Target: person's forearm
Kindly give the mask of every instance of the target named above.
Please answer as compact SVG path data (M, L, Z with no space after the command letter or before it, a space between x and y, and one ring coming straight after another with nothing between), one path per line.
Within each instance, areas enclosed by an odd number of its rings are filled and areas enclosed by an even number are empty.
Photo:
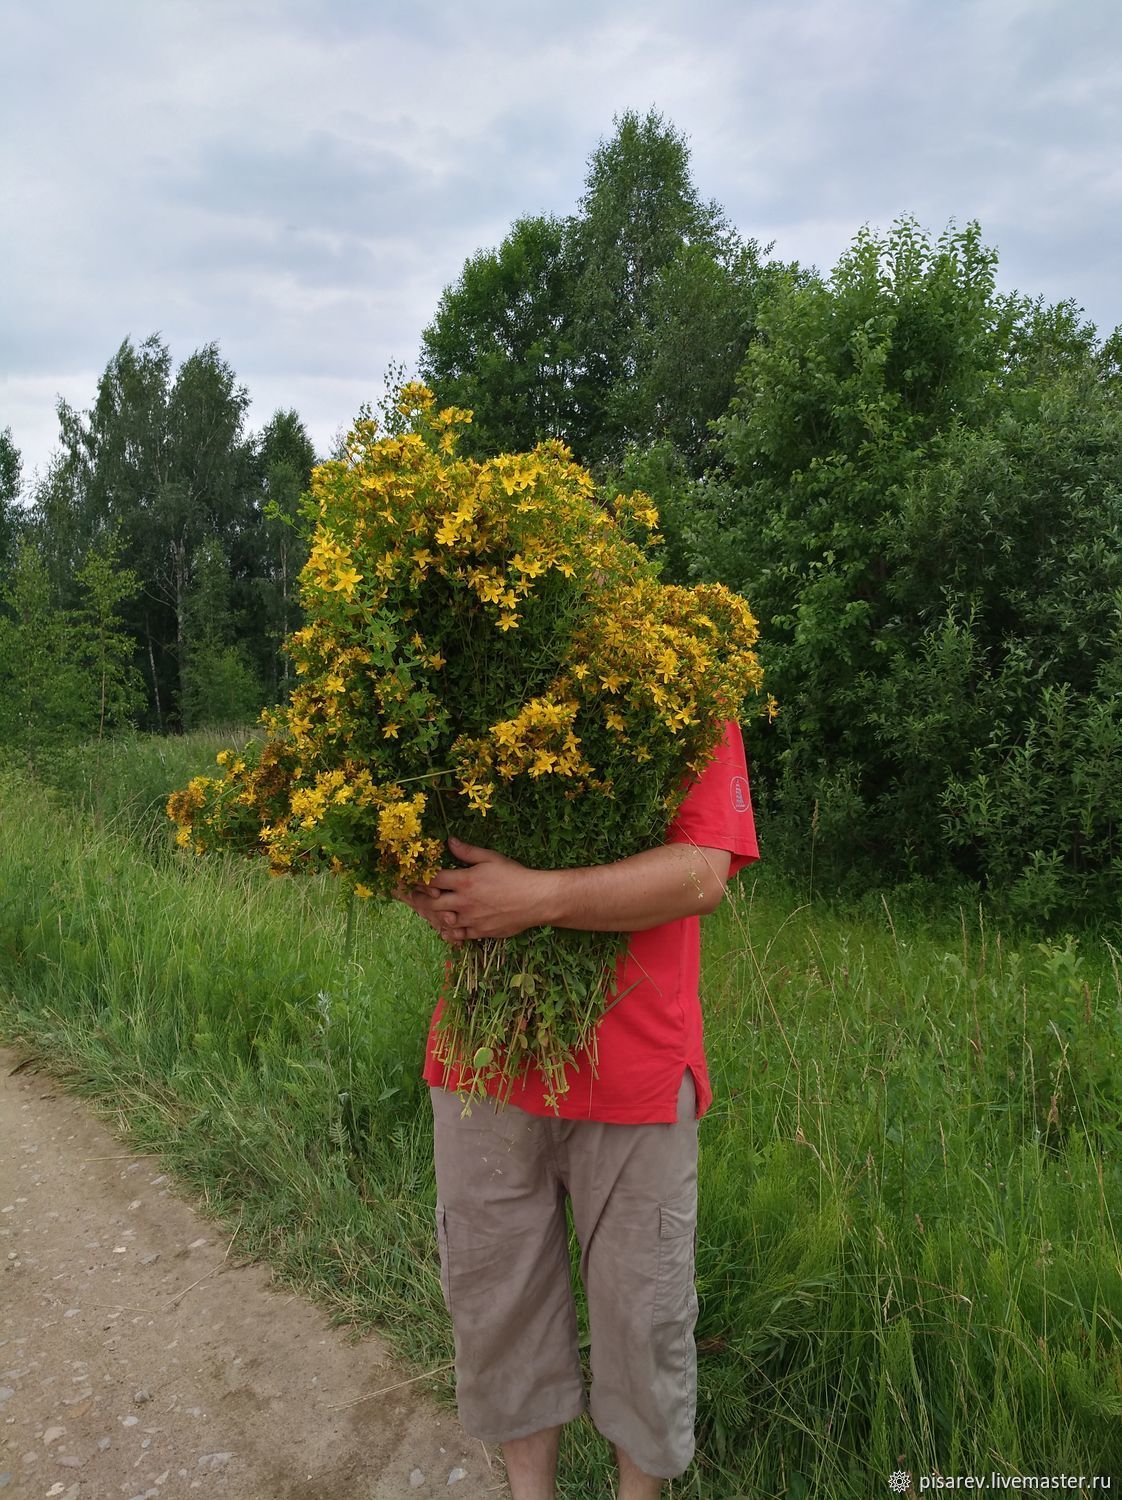
M397 892L447 940L458 945L466 940L509 937L539 925L616 933L646 930L685 916L710 912L720 903L732 858L727 850L677 843L664 845L609 865L557 870L530 868L486 847L470 845L450 835L447 846L461 867L437 870L428 883Z
M729 864L728 853L675 842L604 866L535 872L545 877L541 924L592 931L642 931L685 916L709 913L721 902Z

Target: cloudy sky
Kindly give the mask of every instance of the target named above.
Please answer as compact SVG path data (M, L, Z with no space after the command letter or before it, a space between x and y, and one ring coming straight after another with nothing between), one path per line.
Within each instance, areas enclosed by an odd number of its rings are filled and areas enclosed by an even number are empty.
M748 236L775 243L775 254L828 269L863 222L884 227L905 211L933 230L976 217L1000 254L1003 285L1078 302L1104 332L1122 320L1122 4L1117 0L648 0L411 0L0 0L0 244L0 428L10 425L28 477L56 446L55 397L88 407L100 372L122 339L161 332L177 362L214 340L252 395L251 424L259 427L279 405L298 409L322 452L363 400L378 398L389 361L415 365L421 331L469 253L500 240L516 215L574 209L590 153L622 110L655 107L690 139L695 184Z

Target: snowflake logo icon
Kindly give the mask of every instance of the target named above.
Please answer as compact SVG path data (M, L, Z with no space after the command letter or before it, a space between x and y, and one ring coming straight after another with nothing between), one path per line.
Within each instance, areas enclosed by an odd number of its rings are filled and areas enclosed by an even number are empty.
M911 1474L907 1471L898 1470L891 1474L888 1482L890 1490L895 1493L905 1493L911 1486Z

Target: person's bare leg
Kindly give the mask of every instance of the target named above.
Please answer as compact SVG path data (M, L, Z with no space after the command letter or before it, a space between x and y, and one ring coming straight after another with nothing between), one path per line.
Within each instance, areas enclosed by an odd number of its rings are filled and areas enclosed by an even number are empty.
M555 1481L561 1425L541 1430L524 1438L502 1443L501 1448L513 1500L555 1500Z
M620 1484L618 1500L658 1500L662 1492L662 1479L649 1475L637 1466L626 1451L616 1445L616 1453L620 1476Z

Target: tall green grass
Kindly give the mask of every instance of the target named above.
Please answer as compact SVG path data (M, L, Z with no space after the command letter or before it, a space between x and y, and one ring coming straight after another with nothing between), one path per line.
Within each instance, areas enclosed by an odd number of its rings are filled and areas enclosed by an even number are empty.
M1105 937L1011 944L974 912L952 926L810 906L750 870L705 931L704 1005L716 1103L703 1122L698 1256L699 1456L675 1496L827 1496L852 1500L885 1495L890 1471L974 1473L1122 1475L1122 997L1116 949ZM360 1330L376 1323L419 1370L438 1369L452 1358L434 1258L430 1119L420 1071L424 1033L442 957L437 941L405 908L351 910L327 881L287 881L235 860L194 860L175 851L161 811L167 791L212 762L218 738L140 742L100 765L97 789L74 760L65 794L11 775L0 781L0 1032L47 1059L201 1193L247 1252L264 1256ZM609 1494L610 1455L585 1421L566 1431L564 1495Z
M789 1494L881 1494L888 1472L1122 1473L1122 1264L1117 1236L1122 1207L1122 1020L1117 955L1106 941L1081 952L1073 941L1012 951L980 923L959 930L896 932L888 910L879 926L806 910L780 911L761 886L748 883L710 931L705 986L711 1061L718 1101L703 1147L700 1341L720 1352L709 1368L702 1423L708 1451L733 1453L761 1410L768 1411L770 1456L752 1481Z

